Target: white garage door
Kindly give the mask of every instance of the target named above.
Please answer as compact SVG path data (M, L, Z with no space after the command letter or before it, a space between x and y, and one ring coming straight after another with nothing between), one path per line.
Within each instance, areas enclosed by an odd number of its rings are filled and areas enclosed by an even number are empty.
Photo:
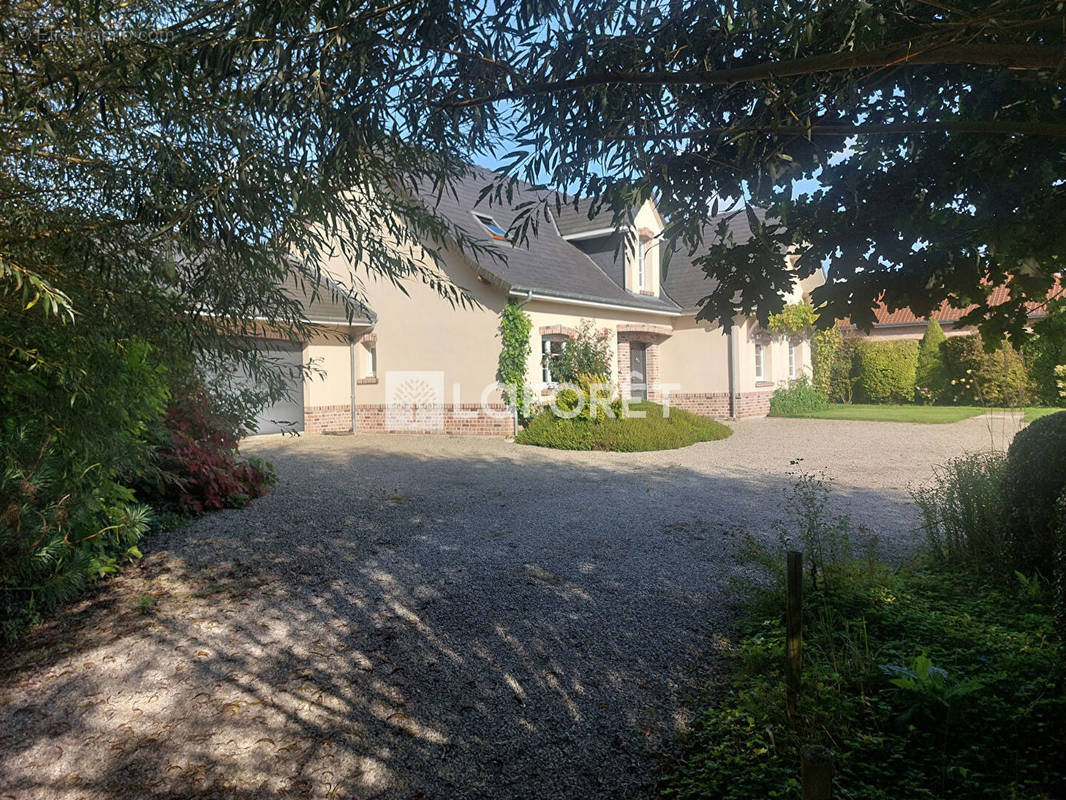
M297 371L302 364L302 346L297 344L279 343L268 351L264 351L264 356L292 368L293 378L286 396L276 403L260 412L256 419L257 433L261 434L303 430L303 375Z

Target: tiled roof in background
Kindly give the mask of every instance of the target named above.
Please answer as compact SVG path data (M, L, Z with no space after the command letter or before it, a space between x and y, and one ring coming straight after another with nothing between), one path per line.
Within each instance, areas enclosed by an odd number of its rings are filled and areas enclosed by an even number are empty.
M924 324L928 318L916 315L910 308L889 311L884 304L880 304L874 308L875 325L905 325ZM946 301L928 317L942 323L953 323L974 309L975 304L962 309L952 307ZM1009 289L1006 285L994 287L989 297L989 306L1000 305L1009 299ZM1038 317L1046 315L1046 302L1031 302L1026 304L1028 308L1030 317ZM1059 279L1048 293L1048 300L1066 296L1066 288Z

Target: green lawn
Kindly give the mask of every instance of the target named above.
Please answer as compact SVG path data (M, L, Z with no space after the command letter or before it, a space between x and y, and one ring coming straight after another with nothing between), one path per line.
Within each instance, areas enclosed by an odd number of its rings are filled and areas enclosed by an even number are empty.
M1066 409L1051 407L1032 407L1025 410L1024 421L1028 423L1038 418L1062 411Z
M984 408L973 406L933 406L858 404L830 404L826 409L788 416L824 419L857 420L923 423L952 423L984 413Z
M936 424L953 423L989 412L1015 412L1019 410L999 408L991 409L975 406L942 406L855 404L830 404L826 409L796 414L778 414L772 415L806 418L921 423ZM1025 410L1023 421L1028 423L1040 417L1063 410L1058 408L1030 407Z

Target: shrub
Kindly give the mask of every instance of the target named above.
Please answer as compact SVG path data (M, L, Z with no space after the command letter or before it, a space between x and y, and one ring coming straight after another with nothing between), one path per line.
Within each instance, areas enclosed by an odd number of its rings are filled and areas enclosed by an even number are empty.
M120 561L140 555L135 545L151 520L149 510L136 504L125 478L148 466L145 434L163 412L167 398L165 373L148 344L136 339L113 341L84 326L29 327L23 335L33 338L35 369L1 362L0 402L6 417L0 430L0 637L13 640L25 626L75 596L88 582L114 571ZM0 314L0 339L11 320Z
M825 330L820 330L815 333L812 342L812 383L815 389L825 396L830 397L832 393L831 383L833 366L842 345L843 339L839 326L835 326Z
M594 420L581 417L570 419L557 417L550 409L538 413L516 437L517 443L568 450L597 450L629 452L680 448L701 441L712 441L726 438L733 433L731 429L715 421L678 409L670 409L668 418L663 416L663 407L648 401L630 405L631 411L644 412L646 417L615 418Z
M947 338L937 320L929 319L926 330L919 345L916 373L917 389L917 399L924 402L934 402L940 399L944 391L945 379L945 372L942 347Z
M1022 354L1007 343L991 353L986 352L981 337L977 334L949 338L942 346L945 371L945 388L943 399L953 404L1019 407L1027 405L1032 400L1032 386Z
M1060 554L1060 521L1056 505L1066 490L1066 412L1059 412L1038 419L1019 432L1008 449L1006 477L1004 483L1006 501L1010 509L1011 523L1009 528L1011 553L1017 568L1027 572L1049 572L1049 565L1057 564Z
M829 368L829 390L827 396L830 402L837 403L852 403L855 385L854 369L855 353L861 340L853 339L842 339L835 352Z
M575 337L567 341L562 353L554 357L551 367L552 376L559 382L577 383L583 375L597 378L601 383L610 379L613 356L611 348L612 335L609 329L594 330L590 320L582 320Z
M790 386L776 389L771 399L769 416L793 417L802 416L824 409L828 406L828 401L824 395L813 387L809 379L804 376L792 382Z
M210 510L243 506L251 499L264 495L277 479L270 463L258 459L241 460L236 456L241 427L236 420L218 412L207 390L194 383L178 392L156 434L157 472L141 480L136 489L140 497L164 509L197 515Z
M1033 336L1026 342L1025 351L1035 396L1045 405L1060 405L1065 394L1056 375L1056 369L1066 369L1066 327L1066 300L1057 299L1049 302L1047 316L1033 325Z
M659 796L673 800L799 798L800 752L813 744L831 748L834 765L834 796L864 800L1003 797L1060 798L1066 772L1061 754L1066 746L1066 696L1062 691L1066 653L1046 598L1029 584L990 586L969 574L959 574L942 565L879 569L860 562L829 591L804 588L803 679L799 719L789 719L785 710L783 592L778 584L755 590L736 636L730 638L732 677L727 683L715 678L712 706L695 720L662 770Z
M886 342L862 341L857 345L854 358L856 395L860 401L875 403L898 403L912 400L915 395L918 346L916 342L910 341Z
M927 546L934 555L945 560L967 561L981 571L1012 575L1013 567L1007 560L1007 504L1003 493L1007 459L1000 453L980 453L960 457L935 470L933 481L926 486L913 488L911 493L919 509Z

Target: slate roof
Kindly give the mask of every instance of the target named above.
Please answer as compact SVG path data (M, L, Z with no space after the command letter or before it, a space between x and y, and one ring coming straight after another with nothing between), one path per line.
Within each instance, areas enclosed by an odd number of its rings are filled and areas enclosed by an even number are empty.
M613 211L608 205L601 206L593 216L589 216L593 200L586 198L576 200L576 209L573 200L561 204L557 211L552 210L560 233L563 237L607 229L616 230L620 227L615 224Z
M470 174L453 182L451 192L446 192L438 199L428 186L419 194L422 202L485 247L498 252L503 258L479 257L477 266L485 278L507 289L522 292L531 291L542 295L618 305L647 310L678 312L678 307L670 298L635 295L627 291L579 249L562 238L554 222L541 219L536 233L530 230L526 241L514 245L496 240L475 220L473 211L488 215L507 230L517 214L510 207L491 204L488 199L478 202L480 191L492 178L491 173L479 168L472 168ZM527 184L520 184L512 202L515 208L525 201L545 199Z
M718 285L718 281L710 277L698 266L693 262L703 254L701 248L690 254L687 246L681 242L677 242L667 268L663 289L686 313L695 313L698 309L698 302L712 292ZM717 226L724 218L728 230L737 244L742 244L750 240L752 235L745 213L708 217L704 225L702 238L703 242L717 242ZM761 210L756 213L762 217Z
M295 276L289 275L283 283L282 288L287 295L299 301L302 305L305 318L313 323L320 323L342 325L368 325L376 321L376 315L362 303L358 303L353 317L350 323L343 298L346 294L345 290L325 275L321 276L316 297L309 280L298 282Z

